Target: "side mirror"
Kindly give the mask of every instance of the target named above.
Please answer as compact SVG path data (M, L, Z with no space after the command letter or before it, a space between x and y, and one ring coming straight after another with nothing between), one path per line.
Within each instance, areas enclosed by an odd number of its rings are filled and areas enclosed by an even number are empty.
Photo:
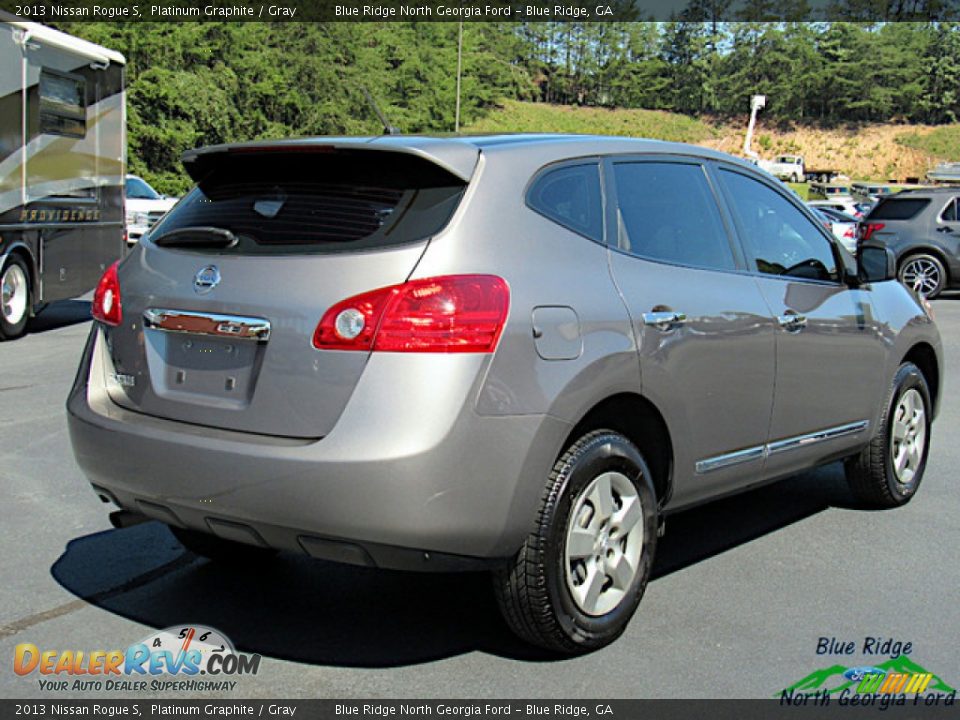
M887 246L864 244L858 248L857 257L857 271L858 279L864 283L880 282L895 279L897 274L895 253Z

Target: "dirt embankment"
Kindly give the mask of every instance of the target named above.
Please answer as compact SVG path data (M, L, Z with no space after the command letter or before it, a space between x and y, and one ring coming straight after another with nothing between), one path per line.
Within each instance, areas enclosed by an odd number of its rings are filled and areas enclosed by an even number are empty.
M909 178L924 178L926 172L938 163L938 159L923 151L907 147L897 142L898 137L911 134L924 135L934 131L932 126L891 124L865 125L832 129L805 127L782 131L758 121L752 147L763 159L773 159L775 155L787 153L803 155L808 168L823 168L836 169L854 179L886 180L905 181ZM716 136L698 144L741 156L746 129L746 119L741 127L731 124L715 125Z

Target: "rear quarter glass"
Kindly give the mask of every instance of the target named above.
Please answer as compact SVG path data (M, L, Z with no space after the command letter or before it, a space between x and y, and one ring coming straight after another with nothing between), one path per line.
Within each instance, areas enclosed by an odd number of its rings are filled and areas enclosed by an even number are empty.
M216 228L231 231L238 241L225 248L221 238L211 235L209 244L179 232L184 241L165 243L180 250L233 255L258 255L338 253L378 249L422 240L440 231L448 222L462 198L466 183L428 161L399 153L346 150L326 153L221 153L205 159L197 185L147 236L154 241L176 230L191 228Z
M870 213L868 218L870 221L877 220L909 220L914 218L925 208L929 205L930 200L926 198L888 198L881 201Z

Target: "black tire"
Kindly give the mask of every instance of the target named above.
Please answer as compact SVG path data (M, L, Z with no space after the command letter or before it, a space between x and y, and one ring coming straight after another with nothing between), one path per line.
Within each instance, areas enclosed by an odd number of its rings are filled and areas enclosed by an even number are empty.
M556 463L547 481L534 528L512 562L494 572L494 584L500 609L509 626L518 636L535 645L564 654L582 653L608 645L622 634L640 601L648 581L656 549L658 517L655 492L650 471L637 447L621 434L608 430L598 430L585 435L572 444ZM632 579L609 597L620 597L616 605L601 614L586 614L573 594L566 551L567 530L574 521L583 525L581 512L577 519L573 519L574 501L580 499L580 509L589 513L591 505L581 495L609 472L620 483L628 481L636 494L627 500L615 488L612 494L614 514L602 522L609 532L609 542L605 530L602 540L617 546L624 555L630 543L643 541ZM624 518L627 504L633 505L635 499L639 501L641 526L614 539L617 512ZM602 596L614 585L612 576L595 572L602 577ZM587 558L575 569L585 571L594 558ZM614 551L604 544L592 552L610 553Z
M906 257L901 261L898 273L898 278L901 283L929 299L935 299L946 286L948 278L946 269L943 263L937 256L926 253L915 253ZM930 280L935 274L936 280Z
M33 291L29 266L23 258L14 253L0 271L0 287L5 288L1 291L6 293L6 286L13 286L12 281L15 275L18 280L17 287L21 282L25 286L15 292L25 292L27 296L23 300L23 306L22 313L19 318L8 318L6 311L7 298L5 294L0 300L4 305L0 307L0 340L12 340L22 335L25 331L29 318L33 300Z
M170 530L180 543L188 550L194 554L216 562L227 564L244 564L264 562L270 560L276 555L276 551L270 548L258 547L223 539L211 534L188 529L170 526Z
M846 461L845 468L847 480L856 499L866 507L881 509L897 507L906 504L916 493L923 476L929 451L932 406L929 389L925 378L917 366L911 363L903 363L896 374L878 430L868 446L858 455ZM903 400L913 391L922 402L923 418L916 424L919 429L922 425L923 439L915 438L914 443L919 445L919 461L911 463L898 475L894 460L894 449L903 445L893 438L894 427L901 420ZM907 469L910 473L909 479L905 478Z
M795 173L791 175L791 182L795 184L800 182L799 181L799 176Z

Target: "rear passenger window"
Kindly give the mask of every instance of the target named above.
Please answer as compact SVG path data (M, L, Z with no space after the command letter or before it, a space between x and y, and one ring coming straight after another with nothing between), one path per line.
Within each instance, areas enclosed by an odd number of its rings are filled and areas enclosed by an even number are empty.
M633 162L616 164L614 172L617 192L619 245L623 250L642 257L665 262L709 269L734 270L736 265L719 211L701 165L676 162Z
M786 198L763 183L739 173L721 169L720 173L722 181L730 196L733 208L739 222L745 248L752 257L756 270L762 273L817 280L836 280L838 275L832 246L811 220Z
M598 242L603 242L603 215L599 168L595 162L581 165L565 166L548 171L538 179L528 193L527 202L532 209L559 224Z

